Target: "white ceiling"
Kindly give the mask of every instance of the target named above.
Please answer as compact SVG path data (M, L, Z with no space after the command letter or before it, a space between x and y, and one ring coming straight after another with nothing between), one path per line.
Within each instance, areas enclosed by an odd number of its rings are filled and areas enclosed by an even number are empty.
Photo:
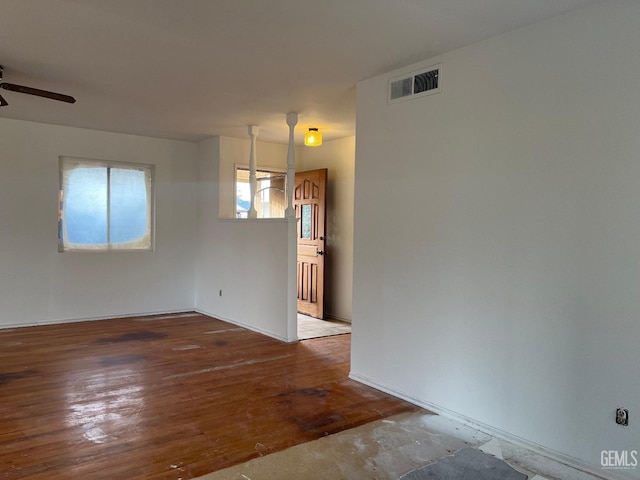
M285 143L287 139L286 112L295 111L301 114L297 139L307 127L320 127L328 140L355 134L355 82L598 1L592 0L83 0L0 0L0 60L6 81L74 95L78 102L72 105L8 91L0 91L10 105L0 108L0 117L151 136L195 141L214 135L246 137L249 123L261 126L259 139Z

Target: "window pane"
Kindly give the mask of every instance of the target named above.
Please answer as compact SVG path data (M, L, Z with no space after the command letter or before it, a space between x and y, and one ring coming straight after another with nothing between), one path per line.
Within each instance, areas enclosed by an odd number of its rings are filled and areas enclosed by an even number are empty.
M257 218L283 218L285 209L285 193L284 184L285 174L280 172L273 172L265 170L256 170L256 194L254 200L254 206L257 212ZM251 204L251 200L249 178L249 171L243 167L236 167L236 218L247 218Z
M142 239L147 234L148 216L148 206L147 191L144 171L131 169L112 168L110 183L110 243L121 243L130 242Z
M311 239L312 221L311 210L312 206L308 204L302 205L301 220L301 239Z
M67 242L73 244L107 245L107 168L77 168L70 172L64 199L64 221Z
M236 178L236 218L247 218L247 213L250 207L250 196L249 173L246 169L237 169Z
M59 232L59 251L134 250L153 250L153 165L115 163L110 165L109 162L70 157L60 157Z

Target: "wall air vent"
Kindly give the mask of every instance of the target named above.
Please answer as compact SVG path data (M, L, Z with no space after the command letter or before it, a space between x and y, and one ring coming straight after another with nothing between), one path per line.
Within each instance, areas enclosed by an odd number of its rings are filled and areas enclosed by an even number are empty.
M439 93L441 89L441 65L435 65L419 71L395 77L389 80L388 99L389 103L395 103L401 101L417 98L432 94Z

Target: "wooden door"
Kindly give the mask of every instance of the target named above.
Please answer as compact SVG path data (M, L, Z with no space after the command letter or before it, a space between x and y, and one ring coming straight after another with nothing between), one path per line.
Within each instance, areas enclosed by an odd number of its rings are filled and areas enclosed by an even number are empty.
M326 202L327 169L321 169L296 173L293 199L297 218L297 308L298 312L320 319L324 318L324 277L325 237L326 222L325 218Z

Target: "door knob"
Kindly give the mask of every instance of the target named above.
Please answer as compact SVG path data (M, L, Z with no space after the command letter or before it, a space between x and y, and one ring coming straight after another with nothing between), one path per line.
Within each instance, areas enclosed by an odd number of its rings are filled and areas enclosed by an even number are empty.
M317 250L316 254L318 255L322 255L325 253L321 250Z

